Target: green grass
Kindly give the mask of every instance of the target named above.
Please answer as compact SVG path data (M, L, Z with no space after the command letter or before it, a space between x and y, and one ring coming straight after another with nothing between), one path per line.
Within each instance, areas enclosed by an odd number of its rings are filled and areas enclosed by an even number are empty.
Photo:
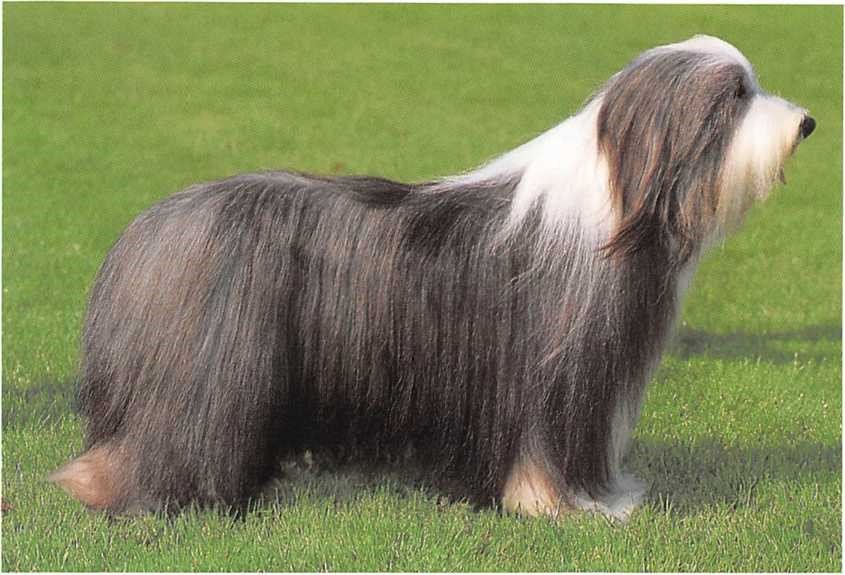
M51 4L6 4L3 11L3 300L2 479L3 570L406 570L578 570L839 571L841 567L842 7L594 6L374 6ZM463 170L528 139L571 113L611 74L644 48L696 34L713 33L737 44L754 64L764 87L812 110L819 127L786 169L789 183L753 212L743 230L703 262L685 306L678 337L652 384L628 462L633 471L652 483L648 503L623 527L589 515L560 521L528 520L452 503L396 477L299 469L240 522L209 512L188 513L171 521L149 516L111 521L85 511L42 478L81 448L81 423L72 408L78 337L86 294L100 261L121 230L139 211L189 183L260 168L292 167L319 172L375 173L412 181Z

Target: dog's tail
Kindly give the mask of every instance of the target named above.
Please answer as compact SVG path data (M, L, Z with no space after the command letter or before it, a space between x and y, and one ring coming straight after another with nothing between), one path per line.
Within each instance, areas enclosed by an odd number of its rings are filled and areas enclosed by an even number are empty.
M90 508L97 510L118 511L125 507L128 497L128 470L125 459L116 447L108 445L94 447L50 474L47 479L57 485Z

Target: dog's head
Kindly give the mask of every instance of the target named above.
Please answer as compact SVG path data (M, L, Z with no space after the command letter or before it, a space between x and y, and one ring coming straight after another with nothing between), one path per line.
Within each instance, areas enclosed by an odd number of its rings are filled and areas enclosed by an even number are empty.
M783 164L801 141L812 133L816 123L806 110L763 91L748 60L733 46L714 37L696 36L689 40L648 50L611 78L598 94L597 135L599 150L607 162L615 229L605 249L612 254L632 253L653 242L667 242L684 261L699 249L737 226L753 200L765 198L776 181L783 178Z

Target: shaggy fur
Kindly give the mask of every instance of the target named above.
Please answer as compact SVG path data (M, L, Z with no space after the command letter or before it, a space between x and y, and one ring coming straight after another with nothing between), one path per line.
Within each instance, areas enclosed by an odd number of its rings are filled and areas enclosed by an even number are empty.
M143 212L125 231L106 258L92 289L84 331L80 405L87 422L86 453L55 473L51 478L89 506L110 511L178 509L191 503L241 507L276 473L280 457L312 449L342 450L368 462L408 450L435 475L458 481L467 497L535 515L581 507L624 519L641 497L644 487L623 473L621 463L645 387L677 314L679 299L702 250L739 222L751 199L764 196L797 143L813 129L805 111L760 91L748 62L731 46L714 38L700 37L648 51L612 78L572 119L472 173L414 186L366 176L329 178L288 172L253 173L192 187Z

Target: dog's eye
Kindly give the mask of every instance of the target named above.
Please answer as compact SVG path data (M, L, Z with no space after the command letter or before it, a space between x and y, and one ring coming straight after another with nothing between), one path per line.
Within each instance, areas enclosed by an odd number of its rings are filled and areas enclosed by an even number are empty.
M736 87L734 93L734 98L739 99L743 99L746 95L747 91L743 82L739 82Z

